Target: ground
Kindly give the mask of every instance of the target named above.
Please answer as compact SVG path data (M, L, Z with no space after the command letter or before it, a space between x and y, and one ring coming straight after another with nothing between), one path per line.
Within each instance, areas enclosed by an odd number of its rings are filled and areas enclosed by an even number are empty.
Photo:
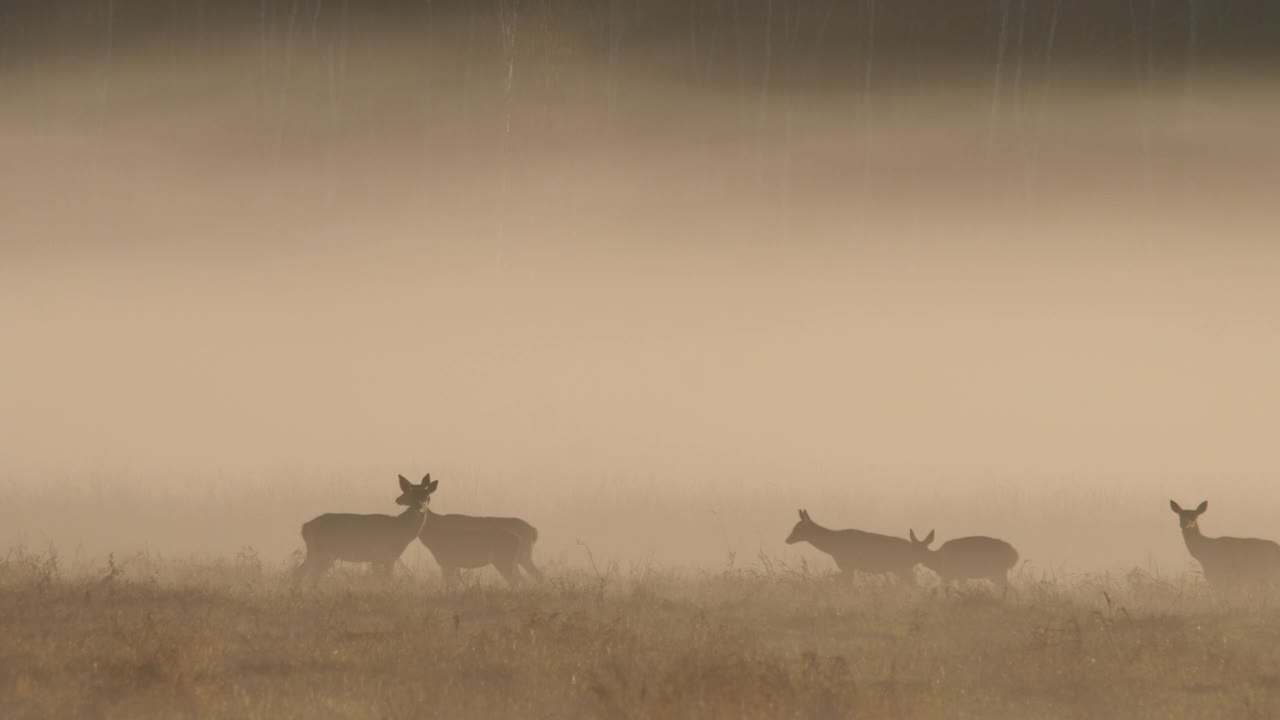
M918 587L893 586L865 578L852 583L821 571L784 567L763 558L750 568L681 572L642 566L584 570L550 568L547 583L512 593L487 574L472 576L467 588L446 595L431 568L401 568L389 582L346 567L312 589L295 586L286 567L266 566L250 551L228 560L166 561L142 555L71 570L62 567L56 555L12 551L0 564L0 689L5 717L259 717L620 718L633 717L980 717L1280 717L1280 611L1267 597L1217 597L1193 576L1017 577L1008 598L986 586L943 594L922 571Z

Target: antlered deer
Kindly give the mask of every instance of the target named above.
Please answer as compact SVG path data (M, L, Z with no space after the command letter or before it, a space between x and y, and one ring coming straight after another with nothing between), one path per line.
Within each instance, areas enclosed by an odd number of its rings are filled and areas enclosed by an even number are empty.
M1017 564L1019 557L1017 551L1006 541L984 536L974 536L958 538L943 543L937 550L930 550L929 545L933 542L935 535L932 529L923 540L917 539L913 530L909 530L909 538L918 563L938 574L944 586L951 583L974 579L988 579L1005 591L1008 587L1008 571Z
M337 561L371 563L380 574L389 574L407 546L420 532L427 517L427 506L438 482L431 482L429 473L418 486L399 476L399 482L402 493L395 502L408 508L401 515L332 513L321 515L303 524L301 531L306 547L306 559L297 571L299 577L319 578Z
M533 562L532 551L538 536L537 530L527 522L518 518L498 517L480 517L456 514L438 515L428 511L429 515L420 532L420 541L433 553L445 576L446 585L451 584L460 569L483 567L492 564L513 587L521 581L517 566L538 580L544 577Z
M811 519L807 510L799 510L800 519L786 540L787 545L806 541L819 550L831 556L843 573L850 574L855 571L879 574L890 574L900 579L912 580L916 559L910 543L905 539L872 533L854 529L832 530L819 525Z
M1184 510L1174 501L1170 499L1170 507L1179 517L1179 524L1188 551L1201 565L1205 579L1214 585L1227 586L1254 583L1275 583L1280 581L1280 545L1270 540L1251 538L1221 537L1207 537L1200 533L1198 519L1207 509L1207 500L1193 510Z

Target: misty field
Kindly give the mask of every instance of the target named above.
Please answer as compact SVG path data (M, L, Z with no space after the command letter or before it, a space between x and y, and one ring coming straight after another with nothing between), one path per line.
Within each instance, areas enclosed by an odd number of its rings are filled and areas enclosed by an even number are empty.
M1280 596L1215 594L1204 583L1178 509L1210 501L1205 536L1274 538L1280 498L1280 252L1275 190L1280 187L1279 3L1237 0L1210 3L626 0L0 1L0 685L0 720L12 718L1143 718L1280 717ZM444 478L435 510L530 521L547 581L509 590L489 568L449 592L423 544L413 540L389 580L346 565L310 588L295 583L304 523L322 513L387 513L396 509L397 473ZM924 569L913 584L836 577L829 556L785 540L800 507L831 528L1007 539L1020 556L1008 594L977 586L945 593Z
M389 582L350 566L310 590L295 586L285 565L271 567L250 550L224 560L163 561L143 554L69 569L57 555L11 550L0 565L0 690L7 717L509 717L1275 717L1280 711L1280 610L1265 597L1214 597L1196 577L1161 578L1138 570L1126 576L1034 577L1024 569L1004 600L982 586L944 594L922 570L917 587L897 587L873 580L851 582L808 567L787 567L762 556L750 566L681 574L644 565L549 569L547 583L513 592L500 587L491 574L471 575L464 590L445 594L433 570L403 566Z

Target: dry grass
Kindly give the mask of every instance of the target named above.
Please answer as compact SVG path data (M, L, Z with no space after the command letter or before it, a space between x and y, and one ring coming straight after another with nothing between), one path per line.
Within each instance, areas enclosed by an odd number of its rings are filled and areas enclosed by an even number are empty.
M753 568L683 576L647 567L552 570L548 584L512 593L481 576L462 592L442 595L435 575L413 567L382 583L355 568L338 572L313 592L296 588L283 568L268 568L249 550L230 560L173 562L142 556L65 570L56 555L12 551L0 565L0 690L8 717L637 717L1276 717L1280 709L1280 614L1266 598L1217 598L1190 579L1167 580L1136 572L1127 577L1019 578L1012 596L1002 601L977 588L944 596L931 588L897 588L870 581L859 584L762 560Z

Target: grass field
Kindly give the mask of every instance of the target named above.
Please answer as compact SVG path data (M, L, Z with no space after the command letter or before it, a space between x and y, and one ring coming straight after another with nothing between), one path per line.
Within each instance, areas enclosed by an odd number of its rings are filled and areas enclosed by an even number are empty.
M1280 610L1265 597L1214 597L1196 577L1162 578L1136 571L1127 576L1033 577L1024 569L1004 600L982 587L941 594L922 570L918 587L892 587L871 579L851 582L805 567L785 567L762 556L752 566L682 574L650 567L548 568L549 582L512 593L487 574L473 575L466 590L444 595L433 567L402 567L391 581L381 581L354 567L343 568L312 590L295 587L285 566L270 566L248 549L234 558L177 562L141 555L68 569L57 555L12 550L0 565L0 692L7 717L441 717L572 718L667 717L1275 717L1280 714Z
M1275 538L1280 468L1280 246L1275 242L1280 164L1275 18L1258 0L1208 2L652 1L0 0L0 586L0 720L15 718L1184 718L1280 718L1280 596L1214 594L1204 585L1168 504L1210 502L1206 535ZM524 518L537 527L547 582L510 591L488 570L447 593L425 547L413 542L390 580L344 566L312 589L293 582L302 524L321 513L396 513L397 474L443 478L436 512ZM982 586L944 593L924 570L910 587L833 576L829 557L785 540L801 507L832 528L1006 538L1022 558L1007 596Z

